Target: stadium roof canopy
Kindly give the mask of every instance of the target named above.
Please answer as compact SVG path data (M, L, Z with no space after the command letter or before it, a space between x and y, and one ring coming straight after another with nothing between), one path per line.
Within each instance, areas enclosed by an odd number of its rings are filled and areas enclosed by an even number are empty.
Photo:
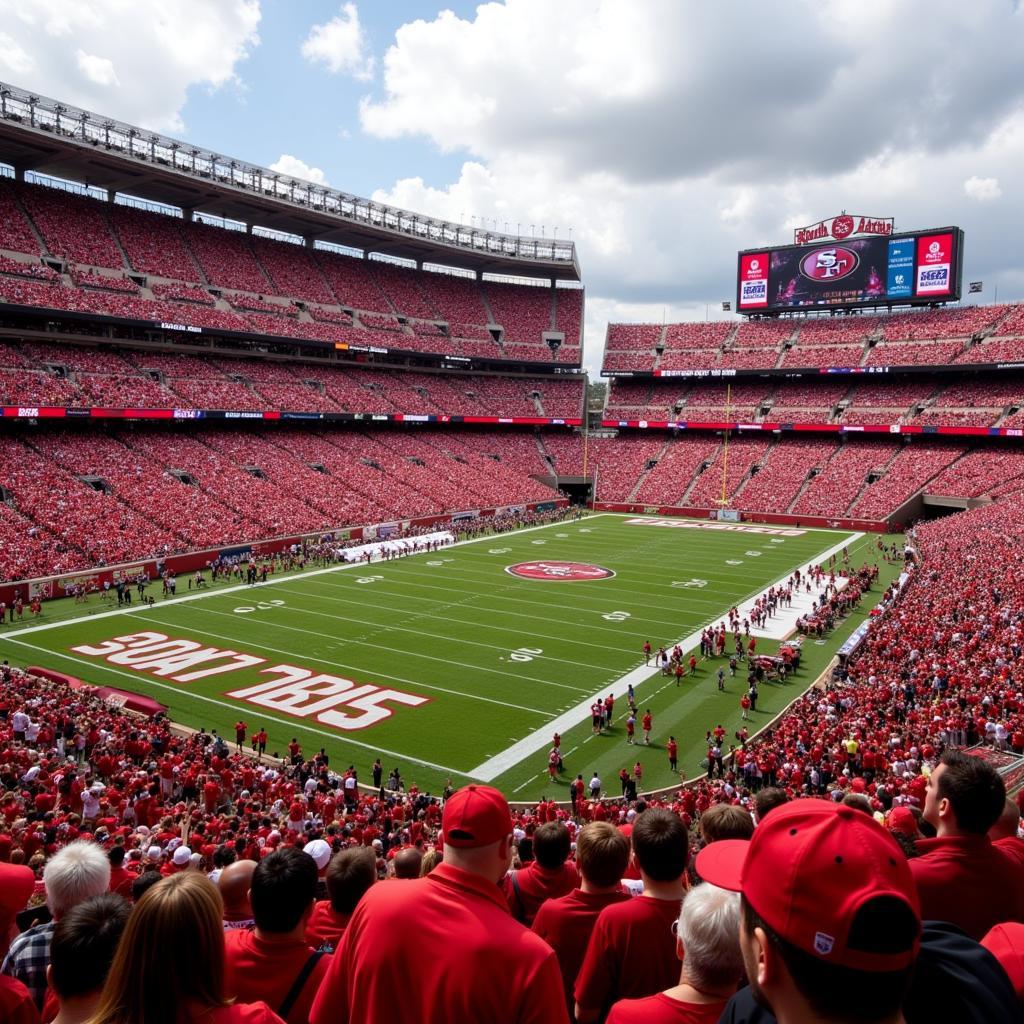
M183 209L186 217L196 212L316 240L404 259L460 267L479 273L580 281L580 270L573 242L508 234L451 223L351 195L238 160L0 82L0 161L11 164L20 175L29 170Z

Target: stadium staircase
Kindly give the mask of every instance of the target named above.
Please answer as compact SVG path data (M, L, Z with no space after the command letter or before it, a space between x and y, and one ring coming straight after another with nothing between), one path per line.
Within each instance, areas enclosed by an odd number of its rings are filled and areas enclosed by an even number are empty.
M679 500L677 504L682 507L686 505L689 498L696 485L704 473L709 471L718 464L720 454L724 445L720 441L714 451L704 460L696 466L692 476Z
M874 481L869 481L868 476L874 476L876 481L885 476L892 464L900 453L901 449L896 446L882 465L873 470L866 476L860 488L853 499L843 510L843 516L848 515L850 511L860 500L867 489Z
M730 497L732 499L738 499L742 494L744 490L751 480L764 469L769 458L776 446L782 442L776 439L771 442L765 452L761 459L749 466L746 472Z
M638 492L650 473L665 456L673 440L673 435L668 435L664 443L655 456L645 464L635 483L629 492L625 500L630 502L635 500Z

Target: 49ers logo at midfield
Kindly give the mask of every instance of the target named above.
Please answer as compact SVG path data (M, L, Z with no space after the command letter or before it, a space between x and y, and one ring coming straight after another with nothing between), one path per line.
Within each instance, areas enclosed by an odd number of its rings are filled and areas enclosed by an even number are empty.
M549 581L575 581L604 580L615 576L615 572L605 567L588 563L565 561L533 561L520 563L506 567L505 572L524 579Z

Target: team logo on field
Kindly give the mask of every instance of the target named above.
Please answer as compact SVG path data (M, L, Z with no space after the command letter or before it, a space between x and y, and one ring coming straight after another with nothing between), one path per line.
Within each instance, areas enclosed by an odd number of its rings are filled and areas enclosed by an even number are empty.
M573 581L604 580L615 576L615 572L605 567L594 564L569 561L532 561L520 563L506 567L505 571L511 575L526 579L552 581Z

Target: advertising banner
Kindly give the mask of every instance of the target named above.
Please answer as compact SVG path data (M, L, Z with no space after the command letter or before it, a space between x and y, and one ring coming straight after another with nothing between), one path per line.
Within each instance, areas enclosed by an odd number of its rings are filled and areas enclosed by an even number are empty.
M953 240L952 233L920 236L917 240L917 263L916 296L946 296L952 293L952 262Z
M768 308L768 287L769 253L754 253L740 255L740 277L738 309L742 311L747 310L764 309Z

